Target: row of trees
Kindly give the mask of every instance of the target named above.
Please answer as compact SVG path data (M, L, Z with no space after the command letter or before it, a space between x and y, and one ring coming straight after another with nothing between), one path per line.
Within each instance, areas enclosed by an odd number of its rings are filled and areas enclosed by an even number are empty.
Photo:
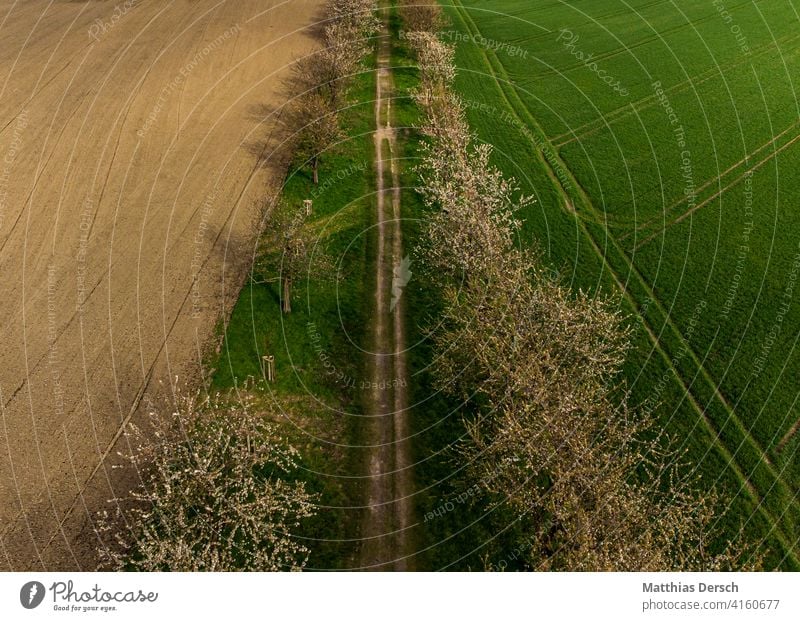
M421 254L445 301L441 327L435 333L434 374L442 390L472 405L466 421L468 439L458 456L472 477L520 525L526 541L519 542L529 568L545 570L602 571L712 570L742 567L743 546L733 541L723 553L712 554L717 500L711 495L699 496L693 489L695 481L679 467L677 456L644 416L630 408L618 379L629 344L629 332L614 300L570 291L547 271L541 256L517 243L518 213L533 202L491 163L492 148L476 142L469 129L463 104L451 89L454 73L452 49L429 31L408 35L420 63L421 84L417 98L425 113L421 192L431 213Z
M290 82L291 91L298 93L287 106L286 127L290 135L285 142L294 160L310 167L314 185L319 184L319 169L322 158L344 134L341 125L340 110L347 105L348 90L372 46L372 38L379 27L374 0L330 0L327 7L328 19L321 28L322 45L319 50L296 61ZM319 273L330 273L328 258L317 245L304 223L307 213L283 201L276 201L268 215L261 241L265 250L260 257L257 268L266 273L279 273L275 280L280 282L281 309L290 314L293 284L307 271L313 269Z
M296 159L311 168L314 185L319 183L319 167L322 156L343 135L340 124L339 112L345 104L348 89L371 47L371 40L379 25L374 10L374 0L329 0L327 11L328 19L321 29L322 46L319 50L296 61L291 81L291 91L299 93L287 106L286 125L292 134L287 143L292 150Z

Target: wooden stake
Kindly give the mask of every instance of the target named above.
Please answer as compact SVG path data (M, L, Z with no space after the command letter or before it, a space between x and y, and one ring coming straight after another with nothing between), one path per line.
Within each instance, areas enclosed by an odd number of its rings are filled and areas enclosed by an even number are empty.
M274 355L262 356L262 374L267 382L273 383L275 380L275 362Z
M283 281L282 305L282 309L284 313L291 313L291 280L288 276L284 276Z

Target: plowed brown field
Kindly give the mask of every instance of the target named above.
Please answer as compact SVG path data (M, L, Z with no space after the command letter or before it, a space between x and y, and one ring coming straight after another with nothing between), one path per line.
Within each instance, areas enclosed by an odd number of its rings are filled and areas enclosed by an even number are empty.
M126 1L0 0L0 427L0 570L94 570L99 542L91 517L124 485L110 468L125 440L120 429L179 384L198 376L201 350L212 340L215 326L234 300L251 256L255 203L272 173L258 161L274 125L262 112L282 102L287 64L314 46L307 29L318 16L319 0L130 0Z

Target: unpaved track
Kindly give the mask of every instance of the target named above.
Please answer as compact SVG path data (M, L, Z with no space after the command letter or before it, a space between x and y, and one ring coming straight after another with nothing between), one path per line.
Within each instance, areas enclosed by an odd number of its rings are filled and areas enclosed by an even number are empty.
M126 441L117 439L124 423L170 392L174 378L196 378L201 350L213 334L215 324L234 301L252 249L254 200L262 196L270 172L257 161L272 125L260 123L259 106L280 104L287 64L313 47L305 28L318 16L321 0L147 0L125 1L0 0L0 397L0 570L93 569L99 542L89 517L106 503L117 480L109 466Z
M408 378L406 365L403 296L393 295L393 279L399 276L403 257L400 178L395 157L397 146L391 111L393 84L390 62L390 38L385 30L380 37L375 109L376 199L377 252L372 333L372 352L368 357L372 388L367 401L367 436L371 447L368 459L367 511L362 529L360 565L363 569L404 571L413 569L413 552L410 540L412 524L412 482L409 443Z

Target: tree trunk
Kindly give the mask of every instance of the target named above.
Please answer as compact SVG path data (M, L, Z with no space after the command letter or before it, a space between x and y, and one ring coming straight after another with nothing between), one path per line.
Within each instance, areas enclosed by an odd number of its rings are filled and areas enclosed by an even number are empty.
M314 184L317 185L319 184L319 157L314 157L312 161L313 181Z
M282 311L285 313L291 313L291 278L287 276L283 277L282 298Z

